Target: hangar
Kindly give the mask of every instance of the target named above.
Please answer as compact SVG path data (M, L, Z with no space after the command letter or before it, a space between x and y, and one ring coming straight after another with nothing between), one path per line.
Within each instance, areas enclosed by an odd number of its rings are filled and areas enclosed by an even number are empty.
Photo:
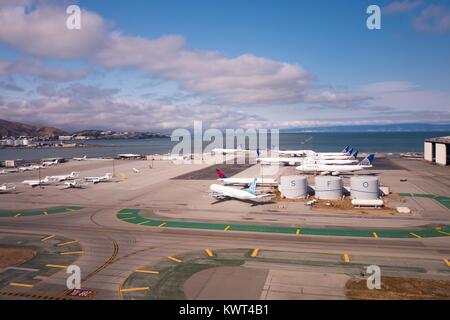
M424 142L424 159L430 162L434 162L441 165L449 165L450 161L450 136L445 136L443 137L438 137L426 139Z

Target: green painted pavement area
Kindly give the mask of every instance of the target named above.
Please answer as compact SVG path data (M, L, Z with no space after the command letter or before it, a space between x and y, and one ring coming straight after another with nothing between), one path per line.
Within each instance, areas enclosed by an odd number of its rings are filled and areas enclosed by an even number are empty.
M406 193L400 193L397 195L404 197L408 197L427 198L433 199L435 200L445 207L450 210L450 197L437 195L430 194L426 194Z
M376 229L366 230L350 229L312 228L292 227L261 225L229 224L186 221L166 220L160 220L148 219L141 216L139 209L124 209L117 213L117 218L125 222L147 226L151 226L156 227L161 226L171 228L205 229L210 230L225 230L234 231L257 232L275 233L284 234L296 234L298 229L301 236L302 235L346 236L349 237L374 237L375 232L379 238L417 238L417 236L424 238L449 236L445 233L450 233L450 226L441 226L439 230L431 228L403 229L396 230L392 229Z
M47 208L28 210L0 210L0 217L22 217L31 216L46 215L50 215L69 212L76 211L83 209L83 207L79 206L65 206L63 207L57 207Z

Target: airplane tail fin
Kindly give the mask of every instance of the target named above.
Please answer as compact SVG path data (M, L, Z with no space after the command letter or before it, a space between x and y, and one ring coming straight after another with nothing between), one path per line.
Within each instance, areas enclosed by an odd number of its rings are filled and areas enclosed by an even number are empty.
M374 154L370 154L360 162L359 165L364 166L364 165L368 166L366 165L371 165L374 160L375 156Z
M222 170L221 170L217 168L216 167L216 172L218 177L221 179L227 178L227 177Z
M257 157L259 158L261 153L259 148L256 149Z
M351 146L347 146L340 152L345 153L347 153L350 147Z
M257 178L254 178L253 182L251 184L247 190L247 192L248 192L254 195L256 194L256 190Z
M357 156L359 151L357 150L352 153L350 158L353 159L357 159Z
M353 148L351 148L345 153L349 156L352 154L353 150Z

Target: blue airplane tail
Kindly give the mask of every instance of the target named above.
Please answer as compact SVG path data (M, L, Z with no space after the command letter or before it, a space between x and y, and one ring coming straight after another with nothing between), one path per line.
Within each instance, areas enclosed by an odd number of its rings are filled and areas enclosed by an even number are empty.
M347 146L340 152L345 153L347 153L350 147L351 146Z
M353 159L357 159L357 156L359 151L357 150L355 151L351 154L351 158Z
M256 150L257 156L259 159L260 155L260 149L258 148Z
M374 154L370 154L360 162L359 165L371 165L374 160L375 156Z
M251 184L247 190L246 191L254 195L256 194L256 190L257 178L254 178L253 182Z

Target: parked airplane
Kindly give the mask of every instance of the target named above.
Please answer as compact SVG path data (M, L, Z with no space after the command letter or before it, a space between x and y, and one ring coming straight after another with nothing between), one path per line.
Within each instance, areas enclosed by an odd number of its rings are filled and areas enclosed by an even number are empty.
M87 156L86 155L82 157L74 157L73 160L78 161L86 161L87 160Z
M347 157L351 155L353 151L353 148L351 148L348 146L347 146L340 152L321 152L310 154L309 154L310 156L327 157L332 157L347 156Z
M220 154L224 155L229 154L233 154L239 152L246 152L249 150L243 150L241 144L238 149L231 149L215 148L211 150L211 153L216 154Z
M356 151L349 157L345 157L348 159L332 158L308 157L304 158L304 159L303 163L312 164L351 164L356 163L359 161L357 159L358 151Z
M79 173L77 172L71 172L70 174L66 175L60 175L50 176L49 178L51 179L59 182L67 180L72 180L78 177L79 175Z
M85 177L84 179L89 182L93 182L95 184L102 182L110 181L112 179L112 175L111 173L107 173L103 176L99 176Z
M51 166L56 165L60 162L57 160L53 160L55 161L45 161L41 164L44 166Z
M244 190L226 186L216 184L212 184L210 187L211 192L211 196L219 200L229 200L233 199L245 201L259 199L272 196L271 194L264 194L256 195L256 188L257 180L255 177L249 188Z
M230 178L225 175L222 170L218 169L216 169L216 171L218 178L217 180L223 182L225 186L226 185L237 185L250 186L254 180L254 178ZM272 186L276 186L279 184L272 178L256 178L256 183L257 185Z
M68 181L64 183L64 187L61 189L78 188L83 188L85 184L83 184L81 180L76 180L72 181Z
M30 171L34 170L34 167L28 166L23 166L18 168L19 170L19 172L23 172Z
M136 173L140 173L140 170L136 168L133 168L133 172Z
M293 157L267 157L263 158L258 158L257 161L263 164L271 164L276 163L284 165L291 165L291 166L295 165L300 164L303 162L303 158Z
M372 163L374 159L374 155L370 154L359 163L356 165L339 165L317 164L309 164L305 163L297 167L295 169L304 172L319 172L323 175L326 175L330 173L333 175L338 175L341 173L345 173L357 171L372 167Z
M49 178L50 177L45 177L44 179L38 180L24 180L22 183L30 186L34 188L35 187L41 185L49 185L56 182L56 181Z
M0 185L0 193L8 193L14 191L16 189L15 185L9 184L4 184Z
M306 156L311 154L315 154L316 153L312 150L278 150L277 153L283 155L289 155L292 157L299 157Z

